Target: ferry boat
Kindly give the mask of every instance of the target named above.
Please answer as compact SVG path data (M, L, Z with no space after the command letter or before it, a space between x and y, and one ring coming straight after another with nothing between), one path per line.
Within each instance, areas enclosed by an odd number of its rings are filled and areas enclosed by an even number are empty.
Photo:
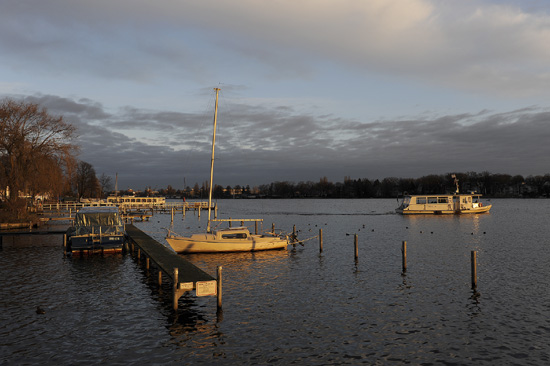
M86 254L99 253L112 253L121 252L126 241L126 237L123 223L116 207L83 207L75 214L74 225L67 230L67 234L66 253L80 253L85 252Z
M458 180L455 175L451 175L455 180L456 188L456 193L452 194L422 195L404 195L399 207L395 211L400 214L406 215L419 214L473 214L488 213L493 205L485 204L481 201L481 194L470 193L470 194L459 194Z
M124 208L151 208L161 206L161 207L166 204L165 197L140 197L130 196L124 195L126 196L109 196L107 199L107 203L123 207Z

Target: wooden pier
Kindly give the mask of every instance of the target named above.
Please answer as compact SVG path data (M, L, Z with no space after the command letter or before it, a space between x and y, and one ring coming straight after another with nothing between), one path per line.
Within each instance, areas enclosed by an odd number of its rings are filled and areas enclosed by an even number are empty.
M172 282L173 286L172 297L174 310L178 309L178 300L185 292L195 290L197 296L217 296L218 311L221 307L221 267L218 267L218 280L194 265L164 245L155 240L145 233L130 223L125 229L129 239L129 249L131 253L137 253L137 259L140 260L144 255L147 269L149 269L150 261L158 268L158 277L159 287L162 283L162 278L163 272Z

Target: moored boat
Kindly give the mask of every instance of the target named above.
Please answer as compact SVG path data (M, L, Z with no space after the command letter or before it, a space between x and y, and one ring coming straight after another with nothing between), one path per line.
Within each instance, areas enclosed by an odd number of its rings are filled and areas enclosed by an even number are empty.
M67 230L67 236L66 253L84 253L88 254L97 253L114 253L122 251L126 238L123 222L116 207L84 207L75 214L74 225Z
M247 227L228 228L215 230L211 230L211 219L212 195L214 164L218 101L219 88L215 88L216 94L214 117L212 147L211 157L207 228L206 233L194 234L190 236L182 236L174 235L169 230L166 240L172 249L178 253L209 253L230 252L259 251L277 249L286 249L289 242L288 238L279 236L271 233L263 234L251 234ZM260 220L251 220L254 221L262 221Z
M212 231L208 233L193 234L189 237L177 236L169 234L166 238L169 245L178 253L206 253L229 252L260 251L267 250L286 249L289 240L270 233L264 234L251 234L248 228L244 227L231 227Z

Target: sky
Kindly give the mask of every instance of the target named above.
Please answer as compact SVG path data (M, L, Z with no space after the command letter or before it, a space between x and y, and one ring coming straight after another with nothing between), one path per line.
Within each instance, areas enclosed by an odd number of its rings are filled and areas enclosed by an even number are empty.
M179 188L209 181L215 97L214 88L220 88L216 141L214 183L224 186L256 186L278 181L318 181L322 176L335 183L350 179L416 178L426 175L459 172L485 172L527 176L550 174L550 2L540 0L269 0L189 0L93 0L0 0L0 97L37 103L77 127L78 159L92 164L98 175L118 176L118 189Z

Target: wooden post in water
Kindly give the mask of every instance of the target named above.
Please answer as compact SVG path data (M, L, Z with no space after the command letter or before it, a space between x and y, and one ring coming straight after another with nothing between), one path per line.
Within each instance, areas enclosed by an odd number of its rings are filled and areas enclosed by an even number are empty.
M162 285L162 271L159 267L158 272L158 284L160 288Z
M229 220L228 224L229 222L229 228L233 227L232 226L232 223L231 218L230 216Z
M275 225L276 224L272 223L272 233L275 233Z
M471 277L472 289L476 289L477 287L477 252L475 251L471 251Z
M218 266L217 269L217 308L219 311L222 307L222 266Z
M176 310L178 309L178 285L179 281L178 274L178 268L174 268L173 273L173 309Z
M172 206L171 211L171 223L173 223L174 219L174 209Z
M146 270L149 271L150 265L150 260L148 256L146 258Z
M200 219L201 215L201 206L199 206L198 209L198 216Z
M255 221L255 233L257 236L258 232L258 221Z
M323 250L323 233L322 229L319 229L319 247L321 253Z
M217 219L218 211L218 207L216 202L214 210L214 218Z
M355 260L359 259L358 258L358 234L355 234L354 237L355 254Z
M407 243L408 242L404 241L402 243L402 269L403 273L405 273L407 269Z

